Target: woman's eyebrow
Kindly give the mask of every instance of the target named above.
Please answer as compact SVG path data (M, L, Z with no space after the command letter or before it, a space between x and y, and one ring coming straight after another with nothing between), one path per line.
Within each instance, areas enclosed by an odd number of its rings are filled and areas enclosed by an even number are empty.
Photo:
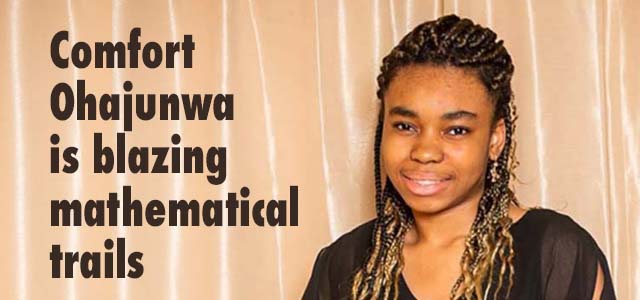
M418 118L418 114L412 110L409 109L401 106L396 106L392 108L391 108L389 112L389 115L397 115L410 118Z
M467 119L477 119L477 114L475 113L463 110L458 110L445 113L441 116L441 119L448 120L454 120L466 118ZM391 108L388 115L397 115L410 118L418 118L418 114L414 111L405 107L401 106L396 106Z
M468 111L462 110L458 110L456 111L448 112L442 115L440 119L449 120L455 120L464 118L469 119L475 119L477 118L477 114Z

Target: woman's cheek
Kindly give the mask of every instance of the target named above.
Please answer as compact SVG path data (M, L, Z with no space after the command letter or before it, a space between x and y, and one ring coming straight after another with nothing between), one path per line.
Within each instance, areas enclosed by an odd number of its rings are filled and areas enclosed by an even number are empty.
M384 165L384 169L388 172L398 169L403 160L408 159L411 147L411 145L408 138L399 136L388 136L383 138L381 146L382 161Z
M447 149L449 160L455 164L456 168L464 174L475 175L482 174L486 157L487 156L485 147L476 145L462 144L452 145Z
M396 159L401 159L409 156L412 146L412 137L397 135L392 135L385 141L383 141L383 145L386 149L385 153L386 151L390 155L398 158Z
M474 156L473 153L470 153L469 149L471 148L466 145L462 144L451 144L446 147L446 151L445 152L449 159L458 162L470 159Z

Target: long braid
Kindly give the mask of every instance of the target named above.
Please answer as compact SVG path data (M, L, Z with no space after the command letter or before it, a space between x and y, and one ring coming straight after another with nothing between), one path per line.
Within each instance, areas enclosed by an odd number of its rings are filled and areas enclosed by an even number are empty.
M519 164L515 158L515 143L513 136L517 117L513 103L510 82L514 67L502 41L496 41L496 35L493 31L475 24L470 20L450 15L420 25L406 35L383 61L380 74L377 79L379 87L377 94L382 104L375 135L374 150L376 201L377 216L372 237L372 247L366 261L353 278L352 299L398 299L398 282L403 266L402 251L405 235L414 222L411 211L388 178L383 188L380 166L380 149L383 127L384 93L400 68L413 64L460 67L476 72L487 89L495 107L494 122L503 118L506 129L506 139L504 149L495 161L488 161L489 166L485 175L485 190L481 198L477 213L465 242L465 247L461 260L461 275L451 289L451 299L482 299L492 291L493 298L508 296L513 283L513 240L508 230L512 222L507 213L510 202L519 204L509 186L510 178L515 177L513 170ZM498 281L493 283L493 275L497 271Z

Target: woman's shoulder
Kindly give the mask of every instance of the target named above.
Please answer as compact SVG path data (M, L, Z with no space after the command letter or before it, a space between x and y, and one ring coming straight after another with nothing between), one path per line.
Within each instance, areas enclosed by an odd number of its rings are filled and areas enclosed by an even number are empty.
M365 258L371 246L371 239L376 219L372 219L359 225L345 233L321 250L319 256L323 256L325 262L332 266L332 271L339 273L351 273L356 267L360 265Z
M536 261L539 267L541 286L544 287L542 294L551 298L562 298L581 299L591 299L596 279L598 265L604 274L604 288L602 299L615 299L610 273L606 257L591 234L577 222L567 215L550 209L536 208L528 211L519 222L514 223L512 233L516 247L516 251L521 253L520 265L524 267ZM567 293L561 296L559 293Z
M347 251L356 250L362 250L363 247L369 247L371 244L371 238L372 234L375 224L376 219L375 218L359 225L347 232L343 234L333 242L326 247L328 251L333 252L337 251L341 252L347 250Z
M544 208L535 207L528 210L522 218L514 224L514 229L520 232L524 232L526 236L531 237L536 236L546 241L557 241L574 242L579 241L588 242L592 242L593 238L585 228L569 216L555 210Z
M303 295L303 299L346 299L349 294L350 288L350 280L352 276L365 259L371 245L371 238L376 219L373 219L364 223L345 233L327 246L321 249L318 254L315 261L310 279Z
M515 242L520 244L527 248L527 251L531 251L533 246L544 254L556 254L561 251L564 255L576 255L584 251L588 251L597 255L601 250L596 241L590 233L570 216L552 209L542 208L532 208L517 222L512 227L511 232Z

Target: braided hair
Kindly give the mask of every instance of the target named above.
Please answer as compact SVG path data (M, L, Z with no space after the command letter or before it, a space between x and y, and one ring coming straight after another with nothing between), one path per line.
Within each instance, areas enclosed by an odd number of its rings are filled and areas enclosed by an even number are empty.
M357 300L364 299L397 299L399 278L403 267L402 249L405 235L414 222L412 212L388 178L384 187L380 172L380 152L384 115L384 95L394 77L401 68L415 64L460 68L474 72L486 88L494 108L492 127L501 119L505 122L506 138L504 148L496 160L487 159L488 167L485 176L485 188L481 197L477 213L465 242L465 247L461 260L461 274L451 290L449 299L507 299L512 287L514 274L513 261L514 254L512 237L508 230L513 222L507 214L510 201L519 205L509 185L510 179L515 177L513 171L518 164L515 158L515 141L513 137L517 117L510 83L514 69L511 58L501 41L496 41L496 34L491 30L454 15L449 15L419 25L402 39L383 60L381 72L377 78L379 87L377 94L382 104L375 134L374 151L376 202L376 220L372 237L372 246L367 258L356 272L352 282L352 298Z

